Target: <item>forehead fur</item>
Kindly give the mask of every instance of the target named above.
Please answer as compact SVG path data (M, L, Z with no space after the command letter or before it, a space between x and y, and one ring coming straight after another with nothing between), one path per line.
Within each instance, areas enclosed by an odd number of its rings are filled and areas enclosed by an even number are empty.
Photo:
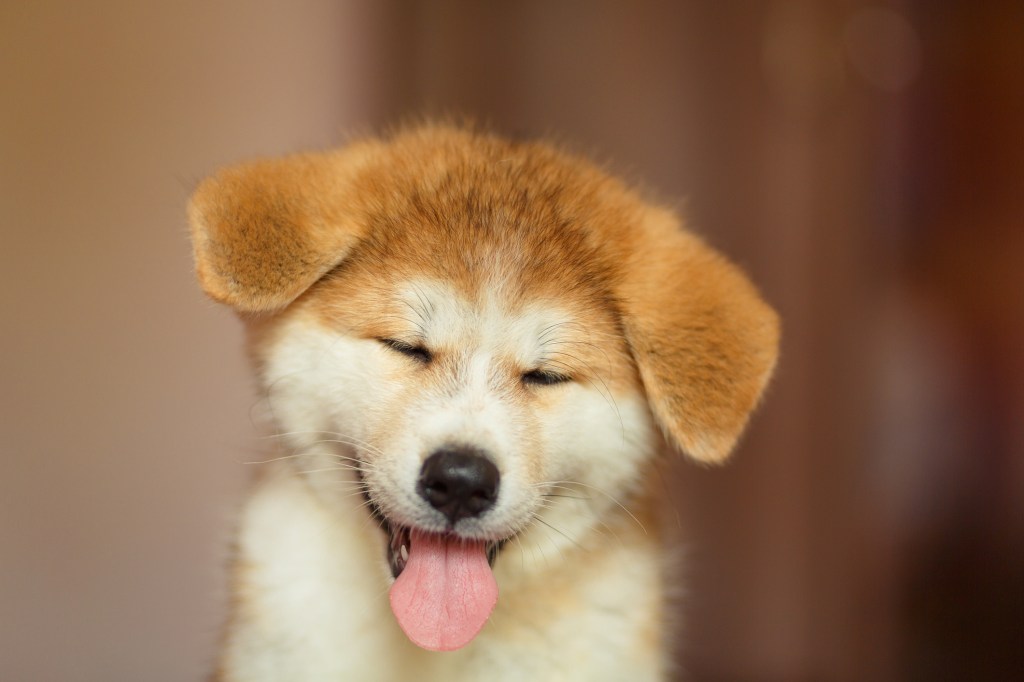
M364 226L366 238L356 247L344 267L387 266L398 279L409 279L424 275L447 280L472 297L483 286L509 297L580 296L605 303L617 274L617 254L607 252L611 243L625 248L633 225L639 221L643 205L618 183L597 170L542 145L513 142L473 132L431 127L398 135L369 159L352 183L361 208L357 220Z

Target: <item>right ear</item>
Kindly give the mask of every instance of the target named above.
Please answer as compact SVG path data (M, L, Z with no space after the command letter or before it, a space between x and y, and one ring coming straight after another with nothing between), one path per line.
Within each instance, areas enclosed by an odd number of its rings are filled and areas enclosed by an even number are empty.
M352 177L370 154L371 144L363 144L324 154L304 154L225 168L202 182L192 196L188 209L197 275L203 290L211 297L246 313L272 312L289 304L320 278L341 262L362 237L365 227L353 219Z
M702 463L723 462L741 434L772 373L778 355L779 323L776 313L767 305L744 274L694 235L683 230L674 214L658 209L650 209L638 237L638 246L619 288L624 329L653 414L671 443Z

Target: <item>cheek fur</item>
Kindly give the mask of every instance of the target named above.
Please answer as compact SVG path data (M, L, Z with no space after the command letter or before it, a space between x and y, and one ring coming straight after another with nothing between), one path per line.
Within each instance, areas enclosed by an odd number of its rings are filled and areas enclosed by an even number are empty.
M351 457L358 450L371 454L377 450L369 440L367 426L378 420L382 405L392 404L397 382L388 380L387 363L372 341L345 336L324 327L316 320L307 316L295 315L281 323L281 333L255 347L261 367L260 376L268 411L293 454L302 453L312 449L332 452L341 457Z
M648 459L655 453L659 442L656 428L642 395L632 391L613 391L588 385L566 386L566 393L558 406L549 407L539 415L550 476L557 480L579 482L605 491L629 489L639 481Z

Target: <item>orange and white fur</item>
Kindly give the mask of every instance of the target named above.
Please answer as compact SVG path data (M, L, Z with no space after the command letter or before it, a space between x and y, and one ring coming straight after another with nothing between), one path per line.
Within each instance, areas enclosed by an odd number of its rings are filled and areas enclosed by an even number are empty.
M654 466L667 450L680 450L699 462L720 463L733 447L773 370L778 342L778 319L739 270L681 227L677 218L586 162L542 144L511 142L479 131L429 124L328 152L261 161L223 170L198 186L189 209L198 275L207 294L235 309L247 325L251 357L281 441L243 507L234 552L231 611L215 679L229 681L423 680L658 680L668 673L664 561L657 525L658 484L652 484Z

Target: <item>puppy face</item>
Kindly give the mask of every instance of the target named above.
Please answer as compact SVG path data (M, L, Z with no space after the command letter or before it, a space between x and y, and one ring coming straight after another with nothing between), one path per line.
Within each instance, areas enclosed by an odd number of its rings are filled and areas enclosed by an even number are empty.
M540 145L524 145L450 128L427 127L322 155L308 155L228 169L199 187L190 208L199 277L210 296L234 306L250 324L252 352L275 419L297 454L297 466L329 504L346 514L363 502L381 525L382 561L395 576L415 572L416 589L392 589L392 605L407 635L427 648L455 648L470 640L489 612L483 556L492 561L508 539L528 542L538 527L558 529L545 542L574 542L638 487L662 439L702 461L721 461L737 439L774 366L778 332L776 318L737 269L680 228L673 215L646 204L626 188L589 165ZM465 578L483 594L469 613L439 624L414 614L456 606L440 597L410 606L406 599ZM440 574L413 556L454 556Z
M370 502L394 530L417 528L498 543L526 530L538 517L562 531L555 543L581 536L615 498L626 498L642 476L642 462L661 440L646 405L632 360L610 312L571 297L558 300L506 297L485 279L470 290L460 289L429 268L414 278L382 285L382 277L356 267L326 279L301 300L256 343L270 404L298 452L324 452L324 460L312 466L307 457L294 459L328 497L351 498L353 485L339 485L339 480L364 484ZM423 464L434 454L448 451L472 453L492 462L498 472L494 498L484 513L448 517L422 493ZM582 515L579 503L564 506L556 496L574 489L590 499ZM359 469L343 472L329 463L338 456ZM389 556L393 572L400 572L399 557ZM397 269L384 259L382 273ZM588 489L608 494L585 495Z

